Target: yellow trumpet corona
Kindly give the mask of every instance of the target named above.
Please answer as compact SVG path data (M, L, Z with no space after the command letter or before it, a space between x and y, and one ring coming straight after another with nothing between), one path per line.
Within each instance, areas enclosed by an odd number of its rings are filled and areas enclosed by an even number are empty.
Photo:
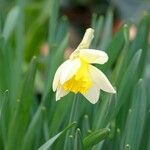
M93 64L103 64L107 62L108 60L108 56L105 52L100 50L88 49L94 36L94 34L93 36L94 30L90 28L88 29L87 29L83 38L83 39L75 51L71 54L69 59L64 62L57 70L54 77L53 86L53 91L56 91L56 101L61 99L60 98L66 95L70 92L76 93L74 94L81 93L88 100L93 104L94 104L98 101L100 93L100 89L101 90L111 93L116 93L115 89L114 89L109 81L103 72L92 65Z

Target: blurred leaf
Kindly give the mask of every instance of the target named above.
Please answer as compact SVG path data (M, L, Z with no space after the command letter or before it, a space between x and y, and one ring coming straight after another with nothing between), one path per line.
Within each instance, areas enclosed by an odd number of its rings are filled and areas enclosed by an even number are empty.
M58 19L59 5L59 0L51 0L50 10L51 10L49 21L49 31L48 40L49 48L51 48L52 44L55 42L56 36L57 23Z
M71 110L69 118L69 123L70 123L77 120L77 112L79 101L79 94L74 94L74 97L73 102L71 108ZM73 134L74 133L74 129L73 129L69 131L68 131L66 135L64 146L64 150L69 148L68 145L70 145L69 138L69 136Z
M138 83L136 87L135 88L132 99L132 103L131 108L129 111L128 117L127 118L126 127L124 131L124 136L122 143L122 149L124 149L125 145L129 144L130 145L130 149L139 150L140 142L142 137L144 126L146 115L147 99L146 97L145 86L142 79L138 82Z
M124 32L125 43L129 43L129 27L126 23L123 27L125 29L123 30Z
M75 124L76 123L72 123L62 131L60 132L56 135L50 139L37 150L48 150L57 139L65 133L68 129L72 128Z
M74 146L73 150L83 150L83 146L81 133L80 129L78 129L76 130L75 139Z
M24 48L24 39L25 41L24 37L25 27L25 21L24 23L25 18L23 13L22 10L20 10L17 23L16 26L15 34L16 42L15 56L13 57L15 58L13 62L12 63L12 59L10 62L11 68L12 69L11 72L11 82L10 87L11 91L10 92L10 96L12 100L11 101L11 105L15 105L13 104L16 99L17 96L18 98L18 92L21 87L22 83L22 73L23 69L22 68L24 67L22 67L24 59L23 60ZM8 51L7 52L8 54Z
M100 114L100 116L98 119L96 115L94 119L95 119L93 125L93 129L97 129L105 127L107 124L105 123L109 123L109 120L105 120L107 119L107 114L110 113L112 107L113 109L114 107L112 104L110 107L110 103L114 100L112 99L113 97L114 96L110 95L106 97L102 97L102 99L100 105L98 110L97 108L97 113L95 114Z
M146 13L141 20L140 21L140 22L137 26L137 31L136 36L133 42L132 41L131 49L130 53L133 54L130 56L133 56L134 52L138 49L143 49L145 51L147 49L148 33L149 17L148 13L147 15Z
M26 58L29 60L34 55L38 53L36 49L35 51L35 46L37 46L38 45L37 49L39 49L39 40L41 42L43 42L43 40L41 41L41 39L42 38L38 38L40 33L40 37L46 32L47 34L47 30L45 30L45 23L48 23L46 22L49 18L49 29L48 38L47 40L49 44L48 44L50 49L52 45L52 47L57 43L55 43L57 32L57 30L56 32L58 21L57 23L59 8L59 0L47 0L42 3L44 3L39 15L35 21L29 26L29 29L27 33L26 43L25 47L26 45ZM40 31L41 32L42 30L42 35L41 35ZM31 49L33 49L32 53L31 50ZM50 42L51 40L51 44Z
M56 134L59 129L63 124L66 125L68 123L69 119L70 111L72 103L73 102L69 100L72 100L74 95L72 94L68 94L66 97L62 98L62 100L58 102L56 102L55 101L56 101L55 98L55 97L51 100L54 101L54 104L53 108L51 109L50 113L47 114L50 116L49 114L51 114L51 116L49 120L50 124L51 124L50 133L50 134L54 135L52 134ZM60 115L61 113L61 117L60 119ZM63 122L64 120L65 118L65 122Z
M132 41L131 50L129 52L129 58L126 60L127 62L130 61L130 60L135 53L138 49L142 49L143 50L139 65L139 68L140 76L144 74L143 73L145 67L144 67L147 55L148 43L148 39L149 27L150 21L149 23L150 16L147 14L145 14L141 20L137 27L137 31L136 36L133 42Z
M7 112L8 108L8 101L9 93L7 89L3 94L0 92L0 135L2 139L2 143L3 142L1 146L4 146L5 148L6 142L7 134L7 130L8 124L7 126L8 122L8 113L7 115L8 111Z
M91 27L94 29L96 29L97 18L97 14L95 13L92 14Z
M90 124L88 115L85 115L83 119L82 128L82 135L85 136L90 132L91 132Z
M69 23L67 16L62 16L60 20L60 21L57 32L56 37L56 43L61 43L64 38L64 36L65 38L68 33Z
M18 6L14 6L16 7L13 7L9 13L5 22L4 28L3 31L3 35L5 39L5 40L9 40L8 39L12 32L17 23L20 11L20 8Z
M125 40L124 44L125 43L123 48L121 52L120 53L120 54L116 63L116 65L113 72L113 75L114 79L113 77L115 84L115 86L118 87L118 84L121 82L122 78L123 74L124 76L124 70L126 70L128 65L128 64L125 63L127 58L129 57L129 53L128 55L129 51L129 27L126 23L123 27L123 35L121 36L124 36L124 42ZM125 67L122 67L123 66Z
M132 60L124 74L124 76L123 76L120 84L119 85L117 93L117 104L115 109L114 112L115 116L117 114L120 108L124 103L129 95L135 83L138 79L137 74L139 62L142 54L142 52L140 49L134 56Z
M23 137L27 127L29 120L29 118L30 110L33 98L33 93L34 81L36 70L36 58L33 58L25 80L24 83L21 96L20 99L19 106L16 111L16 112L13 117L11 122L10 125L8 133L8 141L6 150L7 149L19 149L20 147L19 145L21 144L22 140ZM13 136L16 135L15 137Z
M113 13L111 8L109 9L108 10L105 22L103 35L100 45L99 44L98 49L106 50L108 48L108 44L110 43L112 35L112 29L113 17Z
M117 59L119 55L119 54L121 51L123 47L125 42L124 35L124 27L120 27L122 28L115 34L110 43L108 46L107 50L106 51L109 57L109 59L108 63L105 64L107 65L103 65L106 67L103 69L107 69L113 65Z
M66 35L66 36L62 42L61 41L60 45L55 53L56 54L49 54L47 68L45 84L45 89L43 94L42 101L44 101L48 93L50 88L51 88L52 83L55 72L58 67L63 60L64 58L64 51L67 45L68 41L68 35ZM54 61L55 63L55 64L53 63Z
M101 129L98 131L92 132L89 136L85 137L83 141L83 144L85 148L89 148L97 144L106 138L107 138L110 132L110 129L108 128L103 128L105 129Z
M32 146L35 139L35 134L38 129L37 123L39 126L39 122L40 122L43 115L43 113L42 113L45 109L45 107L41 106L40 105L36 113L34 114L32 119L26 132L25 136L23 140L22 148L21 148L22 150L31 149Z
M3 37L0 37L0 86L1 90L5 90L4 91L10 88L10 81L11 75L10 77L11 71L11 66L10 66L12 54L12 49L8 46L10 45L6 45L5 40Z
M96 20L95 19L95 23L91 23L96 25L92 25L92 27L94 30L94 38L92 44L91 48L92 47L93 48L97 48L98 44L100 40L100 36L102 29L103 25L103 21L104 19L101 15L96 22ZM93 20L95 16L96 15L93 15Z
M149 131L149 136L147 149L148 150L150 149L150 133Z

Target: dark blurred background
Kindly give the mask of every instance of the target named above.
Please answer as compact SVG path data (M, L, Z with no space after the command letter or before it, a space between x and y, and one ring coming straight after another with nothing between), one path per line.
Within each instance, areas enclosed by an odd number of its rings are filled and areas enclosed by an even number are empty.
M62 18L64 19L68 19L69 25L69 34L70 32L69 45L70 49L74 49L79 43L84 33L86 28L91 27L91 22L93 15L102 16L106 16L107 12L107 11L110 7L112 9L114 13L113 18L113 33L118 30L118 29L122 24L130 21L135 23L139 21L141 18L142 14L146 12L149 13L150 11L150 0L59 0L60 4L60 10L59 17L65 16ZM44 6L47 2L47 0L27 0L23 3L25 3L26 21L27 26L30 26L30 23L32 19L39 18L40 14L39 13L42 8L44 12L48 7L50 9L48 6ZM15 5L18 0L0 0L0 15L1 19L0 20L4 21L4 18L6 18L8 11ZM132 27L131 32L131 36L135 37L134 36L136 31L136 27ZM43 44L37 47L39 47L42 47L46 52L47 46L48 45ZM47 30L45 28L45 31L40 31L43 35L46 34ZM2 27L4 23L4 22L0 22L0 31ZM45 22L46 27L48 23L47 21L46 21ZM45 10L43 8L45 7ZM44 19L47 20L49 19Z
M139 20L139 18L144 11L150 12L150 0L60 0L61 11L61 15L66 15L69 19L72 25L77 26L86 27L90 25L91 19L92 14L95 13L99 15L103 15L105 16L107 10L110 6L113 7L115 15L114 16L116 20L122 20L124 21L129 20L133 20L134 22ZM1 13L7 13L11 7L15 4L17 0L0 0L0 7ZM29 9L33 6L36 12L36 9L40 9L44 2L44 0L27 0L25 1L26 5L26 9Z

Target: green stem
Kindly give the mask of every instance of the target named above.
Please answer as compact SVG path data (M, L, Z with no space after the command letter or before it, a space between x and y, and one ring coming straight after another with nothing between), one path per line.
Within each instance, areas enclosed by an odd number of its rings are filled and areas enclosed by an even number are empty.
M70 115L69 124L75 121L76 121L77 115L78 100L79 95L77 94L75 94L72 106ZM68 149L69 137L70 133L71 135L73 130L69 131L66 133L66 136L64 146L64 150Z
M71 110L69 122L69 124L76 120L77 113L78 99L79 95L77 93L74 97L73 104Z

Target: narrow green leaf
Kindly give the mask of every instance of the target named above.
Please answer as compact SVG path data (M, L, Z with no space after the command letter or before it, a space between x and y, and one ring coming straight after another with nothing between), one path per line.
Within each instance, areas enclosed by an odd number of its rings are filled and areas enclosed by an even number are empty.
M56 35L57 31L55 31L56 27L57 29L57 24L54 23L57 23L57 18L55 20L55 18L58 14L58 8L59 0L47 0L42 2L44 3L40 4L42 5L42 9L41 9L38 17L33 21L29 27L26 38L26 42L25 46L26 52L26 57L29 61L31 57L37 53L34 51L31 52L31 49L35 49L35 46L39 44L38 42L42 39L40 39L36 38L40 35L41 38L41 33L39 31L43 30L43 28L45 25L46 21L51 17L49 25L50 23L50 28L54 28L49 30L49 33L48 41L50 41L50 36L53 36L55 38ZM54 24L51 26L50 22ZM51 35L49 34L53 34L54 33L55 35ZM51 32L50 30L51 30L55 29ZM51 22L51 21L55 21L56 22ZM47 30L44 31L47 32ZM53 17L54 19L52 19ZM53 44L55 44L54 42Z
M145 57L146 53L147 53L148 41L149 22L149 18L150 16L147 14L145 14L140 21L140 22L137 27L137 33L135 38L133 42L132 41L131 49L129 54L130 56L128 60L127 60L128 62L130 58L131 59L134 54L138 49L142 49L143 50L143 54L141 55L145 55L141 57Z
M123 47L125 42L124 35L124 29L122 26L121 28L113 37L109 45L108 46L107 50L106 50L109 57L109 61L108 62L105 66L106 69L112 66L116 61L119 55L119 54Z
M83 136L87 136L87 134L91 132L91 129L88 115L85 115L83 119L82 128L82 134Z
M12 67L11 68L12 70L11 74L11 78L10 89L11 89L10 93L11 101L11 105L15 105L13 104L16 99L18 96L18 92L21 87L22 83L22 74L23 70L22 68L23 62L24 58L23 60L24 48L24 44L25 38L24 40L25 23L24 21L25 19L22 8L19 13L18 20L16 26L15 32L16 44L15 53L15 57L14 61L10 60L10 63ZM14 54L13 55L14 57Z
M147 101L146 95L145 86L142 79L140 79L140 80L135 88L132 99L132 103L131 108L128 115L126 125L124 132L124 136L122 143L122 149L124 149L125 145L130 145L130 149L139 150L139 149L144 127L146 115Z
M150 131L149 133L148 143L147 150L149 150L150 148Z
M92 132L89 136L85 137L83 141L83 144L85 148L89 148L97 144L106 138L107 138L110 132L110 129L108 128L103 128L105 129L101 129L98 131Z
M129 28L127 24L126 24L122 27L124 28L124 32L125 42L128 43L129 43Z
M8 39L12 32L17 23L18 17L19 17L20 9L18 6L15 6L15 7L11 9L9 13L5 22L4 28L3 31L3 35L5 39L5 40L9 40Z
M69 121L69 117L70 113L68 113L70 110L72 103L73 102L69 100L73 99L74 94L73 96L73 94L68 94L66 97L62 98L62 100L56 103L55 97L54 95L54 99L50 99L53 101L53 105L55 106L50 105L52 106L51 109L48 114L51 123L50 134L54 135L55 134L56 134L59 129L62 125L63 120L65 119L66 121L63 123L65 124ZM60 119L60 115L61 113L61 117Z
M79 99L79 94L74 94L74 99L72 105L69 119L69 123L70 123L77 120L77 111ZM69 135L71 135L75 132L73 128L72 130L68 131L66 135L64 146L64 149L68 149L69 141L69 137L68 139Z
M65 38L68 32L68 30L69 22L67 16L62 16L60 20L59 26L57 31L56 38L56 43L61 43L64 38L64 36Z
M20 103L16 113L15 114L12 118L12 121L11 121L8 133L7 149L11 149L16 148L14 149L18 149L20 148L19 144L20 145L23 139L22 139L26 130L28 123L30 118L29 118L31 106L33 98L33 94L34 90L33 91L34 83L34 82L37 64L36 58L34 56L33 60L32 60L28 71L24 83L21 96L20 99Z
M56 37L57 22L58 20L59 4L59 0L51 0L50 9L51 11L49 21L49 31L48 40L49 46L50 48L55 41Z
M76 132L75 137L74 146L73 150L83 150L83 146L81 133L80 129L77 129Z
M10 81L11 75L10 77L11 71L11 63L12 63L11 59L12 49L8 46L10 45L6 44L4 37L0 37L0 86L1 90L6 91L4 90L9 89L10 85Z
M103 127L107 126L107 122L108 123L106 119L108 118L106 118L108 113L110 113L112 107L113 109L114 107L112 104L110 107L110 103L113 102L113 98L112 100L113 96L112 95L108 95L105 99L105 97L102 97L101 103L98 110L97 109L97 114L100 114L101 118L100 116L97 120L97 117L93 118L95 119L93 125L93 129L105 128Z
M131 150L130 145L128 144L126 145L125 146L125 150Z
M48 58L47 70L47 74L45 82L45 89L43 94L42 101L45 101L45 99L48 93L49 93L49 89L51 89L52 82L54 77L55 72L62 61L63 61L64 57L64 51L67 45L68 41L68 35L66 35L66 36L58 48L54 55L53 55L50 54ZM53 58L51 57L53 56ZM54 63L55 61L55 65Z
M3 143L2 145L5 146L7 137L7 130L8 124L7 126L8 122L8 114L9 116L8 111L8 107L9 109L8 104L9 98L8 100L9 94L8 90L7 90L2 94L0 91L0 133L1 133L0 135L2 139Z
M72 123L62 131L60 132L56 135L50 139L37 150L48 150L58 138L64 134L67 130L73 127L76 123Z
M108 48L108 44L110 43L112 35L112 29L113 17L113 13L111 8L109 9L108 10L105 22L104 28L103 37L101 41L100 46L97 48L104 50Z
M67 150L69 150L73 149L74 143L75 141L73 140L75 140L73 135L68 135L67 133L68 138L67 136L67 145L65 145L64 149L63 150L69 149Z
M25 137L24 136L22 147L21 145L22 149L21 147L22 150L31 149L33 143L35 139L35 134L38 129L37 123L38 124L40 123L38 122L42 119L43 113L41 112L45 111L45 107L44 107L40 105L36 113L34 114L32 119L26 132Z
M94 30L96 28L97 18L97 14L95 13L93 13L92 16L91 26Z
M117 100L116 105L117 103L115 110L114 109L114 114L115 116L118 112L121 106L123 105L127 98L130 94L131 90L136 82L137 82L138 78L137 75L138 67L141 55L142 55L142 51L140 50L134 55L133 59L129 65L123 76L120 84L119 85L117 93ZM127 87L129 88L126 88Z
M100 40L100 35L102 30L104 18L101 16L98 18L98 22L97 20L95 26L92 26L92 27L94 30L94 38L92 42L92 46L90 47L95 48L97 48L98 45Z

